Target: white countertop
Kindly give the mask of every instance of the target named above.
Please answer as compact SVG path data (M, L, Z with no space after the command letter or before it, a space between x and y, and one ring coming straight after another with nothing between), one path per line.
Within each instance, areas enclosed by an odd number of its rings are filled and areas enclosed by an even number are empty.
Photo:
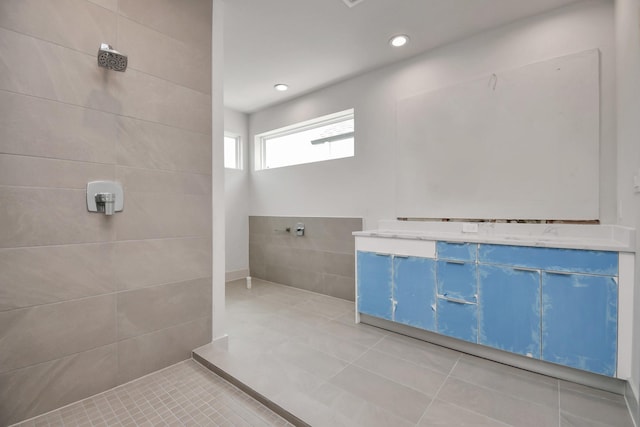
M522 246L532 246L629 252L636 252L635 235L635 229L614 225L537 224L489 223L472 223L478 225L478 232L462 232L463 222L396 221L392 220L384 220L379 223L379 229L354 232L353 235L359 237L369 237L437 241L488 243Z

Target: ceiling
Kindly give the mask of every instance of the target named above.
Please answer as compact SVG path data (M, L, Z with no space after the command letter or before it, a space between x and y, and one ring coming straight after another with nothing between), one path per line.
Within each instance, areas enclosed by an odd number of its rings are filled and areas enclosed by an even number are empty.
M343 0L225 0L224 43L225 55L224 90L225 106L238 111L250 113L387 64L411 57L433 48L515 20L569 4L577 0L360 0L352 7L348 7ZM388 41L391 36L398 33L408 34L411 42L402 48L391 48ZM277 83L287 83L291 88L286 92L277 92L272 87Z

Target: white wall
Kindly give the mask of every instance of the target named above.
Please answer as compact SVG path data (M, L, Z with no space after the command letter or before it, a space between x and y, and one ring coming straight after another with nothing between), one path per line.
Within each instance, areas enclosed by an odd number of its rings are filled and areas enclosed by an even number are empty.
M618 149L618 196L620 205L620 220L621 224L637 227L640 226L640 195L633 192L633 176L640 173L640 91L640 0L616 0L616 11L617 85L617 127ZM634 392L636 403L640 395L640 263L636 255L635 287L634 304L635 310L633 354L632 359L632 377L631 386ZM640 246L637 242L636 253L640 253Z
M226 169L224 173L225 185L225 210L226 214L225 227L226 232L225 241L227 281L248 276L249 262L248 258L249 232L248 228L249 194L249 181L247 152L248 144L248 118L246 114L226 108L224 114L224 131L240 136L244 155L242 170Z
M365 228L376 227L376 220L396 217L394 192L395 184L394 157L396 101L411 95L467 81L501 71L593 48L601 50L601 96L600 219L605 223L616 223L616 161L614 105L615 101L615 57L614 52L613 5L612 1L590 1L577 4L524 20L436 49L414 58L357 77L283 104L250 115L250 135L353 107L356 115L356 157L313 164L253 172L250 188L250 215L346 216L365 217Z

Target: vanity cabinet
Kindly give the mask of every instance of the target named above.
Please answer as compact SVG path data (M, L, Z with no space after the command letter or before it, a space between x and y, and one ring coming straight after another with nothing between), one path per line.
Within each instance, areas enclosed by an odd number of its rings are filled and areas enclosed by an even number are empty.
M431 257L408 256L404 254L357 251L357 312L466 341L525 356L608 376L616 376L618 341L618 286L619 256L618 252L495 244L437 241Z

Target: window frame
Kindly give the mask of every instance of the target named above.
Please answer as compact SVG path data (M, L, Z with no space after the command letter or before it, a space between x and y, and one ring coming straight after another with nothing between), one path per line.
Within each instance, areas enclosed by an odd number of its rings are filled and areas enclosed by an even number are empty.
M223 151L226 147L226 139L231 138L235 140L235 167L228 167L227 165L223 165L225 169L236 170L243 170L243 162L242 143L242 139L241 135L235 133L224 131L224 146ZM224 153L223 163L226 158L226 153Z
M355 157L355 112L353 108L345 110L297 123L255 135L254 140L254 171L277 169L284 167L298 166L308 164L312 164L326 161L337 160ZM298 163L270 168L266 167L266 144L268 140L283 137L302 132L352 119L354 120L354 130L349 137L354 138L354 152L353 156L335 158L331 159L315 160L311 162ZM327 139L333 138L329 136Z

